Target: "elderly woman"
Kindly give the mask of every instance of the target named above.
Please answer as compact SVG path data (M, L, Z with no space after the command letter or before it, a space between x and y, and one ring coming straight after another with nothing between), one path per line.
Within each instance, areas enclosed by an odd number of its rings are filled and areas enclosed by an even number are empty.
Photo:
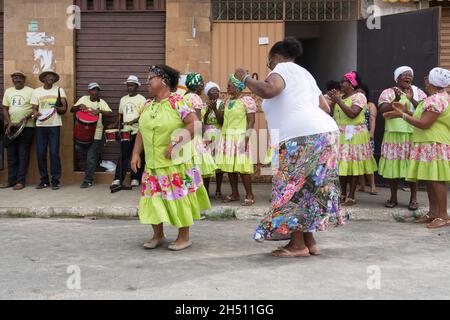
M220 170L228 173L232 191L232 194L226 197L224 203L241 200L238 189L238 174L240 175L243 182L246 193L246 197L242 205L245 206L251 206L255 203L252 188L252 184L251 177L254 172L254 167L251 154L249 131L254 128L255 120L255 114L257 110L256 103L252 97L242 95L242 91L246 86L232 74L229 78L227 90L230 97L225 105L224 116L224 120L216 157L216 163Z
M432 229L450 226L447 210L447 185L450 181L450 117L449 96L445 90L450 84L450 71L440 68L433 68L425 79L426 91L431 95L419 104L411 116L409 110L409 103L397 102L393 104L393 110L383 114L388 119L402 119L412 126L412 147L409 166L406 175L406 181L417 181L421 180L427 182L427 191L429 202L429 213L415 222L420 223L428 223L427 227Z
M181 96L171 93L171 89L177 86L179 78L179 72L165 65L151 66L148 81L149 95L155 98L145 103L139 122L139 132L136 139L131 165L133 171L137 172L141 165L140 154L145 150L145 169L142 179L142 189L139 207L139 217L142 224L151 224L154 232L153 238L143 246L148 249L155 249L165 241L163 223L169 223L180 229L177 239L169 245L169 249L176 251L185 249L192 245L189 236L189 228L193 223L193 219L200 219L200 212L210 208L210 202L202 180L199 168L192 161L191 139L194 133L194 122L198 120L194 110L184 102ZM175 134L179 132L184 134Z
M219 99L220 93L220 87L215 82L208 82L205 87L204 93L208 100L206 101L207 108L202 108L201 117L203 123L204 141L206 145L206 151L214 157L215 156L217 141L221 134L221 130L223 123L223 119L224 105L223 101ZM223 178L223 174L220 170L216 170L215 174L216 180L216 186L215 199L217 200L222 199L221 187ZM204 184L209 193L210 177L204 177Z
M361 80L356 72L351 72L344 75L341 81L341 88L342 96L336 90L332 90L329 95L334 104L332 107L332 115L340 129L339 146L339 160L338 162L340 182L342 190L341 201L344 205L349 206L356 204L355 193L359 176L373 174L377 169L377 165L373 155L368 129L365 123L365 110L367 107L367 100L364 94L358 91L361 85ZM350 182L350 190L347 199L347 183Z
M408 169L410 160L412 127L401 118L386 119L384 136L381 151L381 156L379 166L379 174L383 177L389 180L391 192L390 198L385 204L386 207L393 208L398 205L397 196L398 184L400 179L405 179ZM394 110L391 105L396 102L408 105L407 111L411 116L419 103L427 97L425 93L412 84L414 73L410 67L404 66L396 69L394 73L395 86L384 90L380 96L379 101L379 110L381 114ZM418 210L417 195L417 183L410 182L411 191L410 200L408 208L412 210Z
M295 38L287 38L283 41L278 42L270 49L268 67L272 70L265 81L254 80L241 69L236 70L236 78L245 83L252 92L263 98L263 107L270 131L271 142L275 149L275 161L276 171L273 178L273 197L270 211L257 228L253 238L257 241L270 240L291 240L288 244L272 252L273 257L301 257L320 254L313 235L314 232L326 230L330 226L344 224L339 207L339 189L337 169L337 142L339 133L335 121L321 109L330 110L314 79L308 71L294 63L295 58L302 54L301 44Z
M188 89L184 96L185 103L195 110L198 119L202 119L202 110L206 109L206 105L202 100L200 96L205 86L202 76L197 73L188 73L185 84ZM215 174L217 167L211 154L207 152L201 134L195 135L195 150L194 163L198 165L200 169L203 178L209 178ZM209 179L206 185L207 191L209 187Z

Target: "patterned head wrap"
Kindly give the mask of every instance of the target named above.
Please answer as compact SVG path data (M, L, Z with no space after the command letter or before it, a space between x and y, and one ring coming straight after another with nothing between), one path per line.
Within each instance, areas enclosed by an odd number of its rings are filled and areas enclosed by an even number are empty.
M242 82L236 78L234 74L231 74L229 77L229 79L233 84L239 91L243 91L246 87L246 85Z
M202 76L198 73L189 73L186 78L185 86L191 91L195 91L203 82L203 80Z
M429 83L436 87L441 88L447 88L450 84L450 71L446 69L440 68L435 68L430 71L428 78Z
M359 84L357 80L357 74L355 72L351 72L344 75L344 77L350 82L353 87L358 87Z
M170 82L170 78L166 72L161 68L157 66L154 65L149 68L149 72L153 73L167 82Z
M414 78L414 72L412 68L407 66L403 66L398 68L397 68L394 73L394 81L397 82L398 78L403 74L407 72L410 72Z

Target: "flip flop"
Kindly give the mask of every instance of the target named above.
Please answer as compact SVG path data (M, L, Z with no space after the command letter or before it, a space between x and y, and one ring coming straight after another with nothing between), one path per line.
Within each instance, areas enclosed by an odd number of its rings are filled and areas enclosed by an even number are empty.
M240 201L240 198L233 198L230 196L226 196L224 200L222 201L225 203Z
M445 220L441 218L436 218L429 224L427 226L428 229L436 229L448 226L450 226L450 222L449 220Z
M351 198L348 198L344 204L342 205L345 206L352 206L356 204L356 200Z
M192 246L192 242L190 241L189 241L184 244L180 245L173 243L168 246L168 249L172 251L180 251L188 248Z
M253 206L253 205L255 202L255 200L253 199L245 199L243 203L242 202L241 206Z
M310 248L311 247L307 247L309 251L310 255L315 256L319 256L321 254L320 251L321 250L315 250L311 251ZM276 249L281 250L287 250L283 247L279 247Z
M388 208L395 208L398 204L398 202L392 202L391 200L387 200L385 204L385 207Z
M428 214L426 214L426 215L413 221L413 223L419 224L426 223L431 223L435 218L432 217Z
M418 203L417 201L413 201L409 203L408 209L412 211L414 211L418 210Z
M282 258L287 258L304 257L308 257L310 256L309 252L308 254L300 253L302 254L296 253L295 253L284 248L280 248L271 252L272 256ZM277 251L281 252L281 254L276 254Z

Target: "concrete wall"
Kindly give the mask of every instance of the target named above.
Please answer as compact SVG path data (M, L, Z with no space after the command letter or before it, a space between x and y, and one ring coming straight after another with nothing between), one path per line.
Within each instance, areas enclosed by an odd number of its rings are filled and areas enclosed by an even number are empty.
M10 75L14 70L21 69L27 76L27 85L35 88L42 85L38 79L38 74L43 70L34 56L42 54L49 56L51 53L53 58L48 60L50 66L60 74L61 78L57 84L65 89L68 96L69 105L73 104L74 94L74 31L66 27L66 22L68 17L66 13L68 6L72 5L73 0L4 0L4 48L5 88L12 86ZM73 179L73 152L72 129L61 131L61 151L63 171L62 183ZM37 21L37 31L45 33L47 40L41 41L40 45L34 45L26 40L30 21ZM35 151L33 146L28 183L39 181ZM63 128L72 128L72 117L67 113L63 118ZM5 181L7 170L3 170L0 174L0 180Z
M166 19L166 63L184 73L192 71L199 72L208 80L210 79L211 65L211 23L210 19L211 5L210 0L167 0L166 5L167 14ZM196 34L195 39L192 32L193 18L195 18Z

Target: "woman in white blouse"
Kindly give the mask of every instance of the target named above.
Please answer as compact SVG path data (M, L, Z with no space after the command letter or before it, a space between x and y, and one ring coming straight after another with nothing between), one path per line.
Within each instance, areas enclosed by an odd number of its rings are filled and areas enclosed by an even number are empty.
M302 54L302 46L295 38L287 38L283 41L278 42L270 49L268 66L271 71L264 81L255 80L241 68L237 69L235 75L241 81L254 93L263 98L263 108L268 123L274 155L272 163L277 168L273 178L273 196L271 208L267 215L258 226L253 238L259 242L266 240L291 240L288 244L272 252L275 257L301 257L320 254L313 236L313 232L322 231L333 225L342 225L344 221L339 208L339 198L340 192L337 168L338 127L329 114L329 108L317 85L315 80L307 70L294 63L295 58Z

